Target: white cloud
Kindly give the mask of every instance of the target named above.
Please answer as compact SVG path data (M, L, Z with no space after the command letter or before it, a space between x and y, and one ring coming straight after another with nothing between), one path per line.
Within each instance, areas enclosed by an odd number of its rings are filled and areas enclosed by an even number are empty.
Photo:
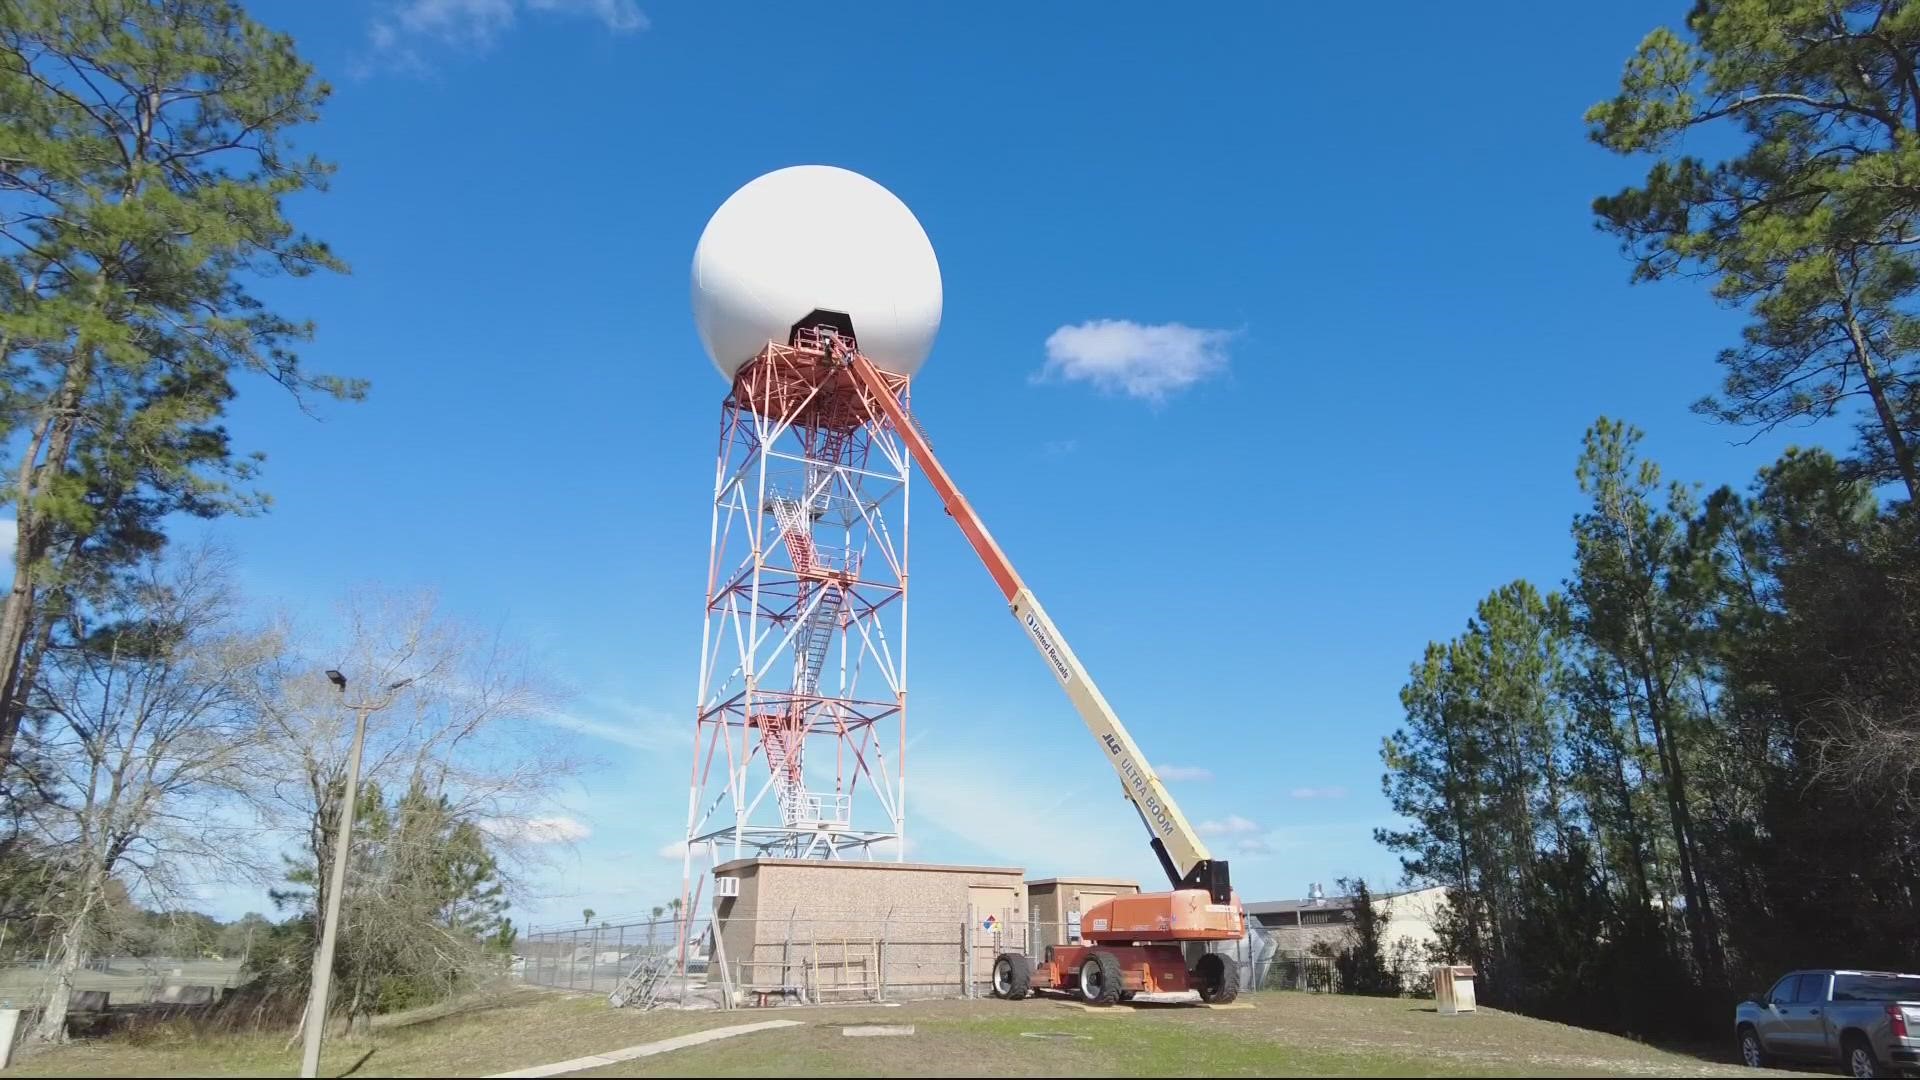
M558 844L575 843L586 839L592 835L591 827L570 817L558 816L525 820L487 819L481 822L481 827L498 837L509 840L521 840L533 844Z
M692 845L683 840L674 840L663 845L655 852L660 859L681 862ZM700 854L696 849L695 854Z
M1158 766L1155 771L1159 778L1165 781L1210 781L1214 778L1212 772L1204 767L1179 765Z
M1059 776L1049 776L1044 769L1007 766L1006 762L949 746L939 748L941 768L919 772L909 789L908 832L929 843L934 861L975 861L982 855L1024 868L1031 876L1114 875L1158 873L1147 844L1139 838L1139 821L1121 801L1092 797L1088 789L1070 788L1052 805L1034 805L1029 794ZM1102 792L1110 791L1111 778L1099 760L1089 757L1082 768ZM954 840L977 851L955 852Z
M399 0L369 22L367 32L367 56L354 65L357 75L385 69L421 75L430 69L425 53L436 47L478 54L488 52L516 23L520 6L545 14L592 17L613 33L629 33L647 30L651 23L632 0Z
M401 34L428 36L450 43L485 49L515 20L512 0L405 0L392 13L393 24L375 23L375 36L385 36L389 42Z
M1197 828L1202 835L1211 836L1242 835L1260 832L1261 828L1257 823L1237 815L1230 815L1222 821L1203 821Z
M608 29L618 32L642 31L650 28L650 21L631 0L526 0L529 9L591 15L599 19Z
M540 721L549 725L598 739L641 750L656 751L673 748L684 733L672 728L666 719L642 713L629 715L627 722L615 722L589 718L566 712L550 711L537 715Z
M1366 859L1373 859L1380 849L1369 846L1369 839L1376 828L1386 823L1360 820L1264 829L1253 835L1240 836L1226 842L1233 854L1250 862L1266 862L1272 856L1284 856L1290 866L1311 865L1354 866L1357 852L1366 852ZM1377 874L1369 871L1368 881L1378 876L1383 881L1392 878L1392 873Z
M1290 793L1293 799L1336 799L1345 798L1348 789L1340 786L1327 786L1325 787L1301 787L1292 789Z
M1102 319L1057 328L1046 340L1047 362L1036 378L1089 382L1097 388L1155 402L1227 369L1229 360L1225 346L1234 335L1231 331L1190 327L1179 323L1145 325L1128 320Z

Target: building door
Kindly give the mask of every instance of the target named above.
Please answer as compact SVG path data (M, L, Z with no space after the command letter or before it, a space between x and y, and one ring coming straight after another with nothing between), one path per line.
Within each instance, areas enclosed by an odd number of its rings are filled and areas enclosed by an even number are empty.
M1016 898L1016 890L1010 887L990 886L971 886L968 893L972 916L971 925L974 945L973 970L976 979L983 982L989 977L994 959L1002 952L1024 951L1026 924Z

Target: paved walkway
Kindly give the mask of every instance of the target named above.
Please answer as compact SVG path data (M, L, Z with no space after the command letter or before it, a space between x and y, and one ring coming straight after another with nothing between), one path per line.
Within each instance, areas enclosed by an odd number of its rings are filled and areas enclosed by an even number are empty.
M801 1022L790 1020L771 1020L762 1022L712 1029L599 1054L492 1075L501 1078L532 1078L557 1076L586 1070L760 1031L799 1026Z

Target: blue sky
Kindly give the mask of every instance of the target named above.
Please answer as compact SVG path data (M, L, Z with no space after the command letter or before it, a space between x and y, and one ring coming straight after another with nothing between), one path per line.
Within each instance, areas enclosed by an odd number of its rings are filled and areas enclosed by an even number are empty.
M1552 587L1566 574L1580 433L1602 412L1638 422L1670 476L1740 483L1785 443L1709 425L1686 408L1718 379L1712 356L1738 325L1695 284L1636 288L1587 206L1641 169L1589 145L1580 120L1642 36L1685 3L1399 5L1363 23L1324 7L1276 4L1168 15L1164 5L737 5L586 0L393 0L317 5L256 3L335 82L336 98L300 141L341 166L330 194L300 199L295 216L353 265L351 276L269 285L268 296L320 324L311 364L372 379L371 400L309 420L262 384L246 385L232 425L241 443L267 451L271 515L221 524L258 596L313 608L361 581L438 587L449 609L530 641L575 692L578 749L606 761L570 792L564 812L591 833L532 883L522 921L641 910L678 890L679 866L658 853L681 833L721 383L702 354L688 310L688 260L710 212L747 179L789 163L830 162L873 176L914 208L939 254L947 293L943 331L913 397L944 458L1155 762L1210 775L1173 784L1190 819L1211 823L1247 899L1300 896L1310 881L1399 875L1369 833L1392 818L1379 791L1378 741L1398 723L1397 690L1427 640L1456 633L1480 596L1518 575ZM951 524L922 502L914 548L914 770L909 827L917 859L1022 864L1036 873L1158 875L1140 827L1066 701ZM1164 329L1138 337L1133 387L1041 372L1055 331L1104 318Z

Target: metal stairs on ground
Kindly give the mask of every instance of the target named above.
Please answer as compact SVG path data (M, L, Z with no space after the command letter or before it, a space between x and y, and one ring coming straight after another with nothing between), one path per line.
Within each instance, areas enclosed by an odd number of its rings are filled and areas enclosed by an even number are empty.
M608 997L608 1005L614 1008L637 1007L643 1010L653 1007L659 990L673 968L673 958L670 952L649 952L620 981Z

